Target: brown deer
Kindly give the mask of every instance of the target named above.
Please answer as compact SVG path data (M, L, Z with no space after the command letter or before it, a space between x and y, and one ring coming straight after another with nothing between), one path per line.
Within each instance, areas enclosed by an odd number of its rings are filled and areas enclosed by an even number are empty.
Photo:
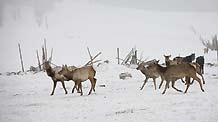
M76 86L76 82L71 79L73 78L69 75L66 75L68 70L70 72L71 72L77 68L78 67L72 66L68 66L65 64L64 66L63 64L59 72L57 73L64 76L65 75L66 81L68 81L72 80L74 83L75 84L73 88L74 88L75 87L77 91L77 93L80 93L78 86ZM72 91L72 93L74 93L74 89ZM64 68L65 71L63 71Z
M95 93L95 88L96 80L98 79L94 78L96 73L96 72L92 66L85 66L80 68L76 68L76 69L71 71L66 67L68 66L65 66L61 68L63 69L59 72L59 73L64 75L65 77L74 81L75 83L74 87L72 91L73 94L75 88L76 88L77 85L81 91L80 92L82 97L83 93L82 90L82 86L81 82L85 81L89 79L91 83L91 88L88 95L90 95L92 91L92 89Z
M44 65L44 69L45 69L48 76L51 77L52 81L53 79L53 89L51 95L53 95L56 87L57 82L60 81L61 82L63 87L65 91L65 94L67 94L67 91L65 87L64 81L67 80L63 75L59 74L55 71L54 71L50 65L50 63L51 62L48 61L44 62L43 67Z
M186 94L187 92L187 91L190 85L190 81L189 80L191 79L187 78L188 77L192 78L197 81L198 81L199 84L202 91L203 92L204 92L204 88L203 90L200 78L197 77L196 74L197 71L196 71L195 67L188 63L184 64L172 65L167 67L163 67L157 63L155 64L150 65L146 68L148 68L148 70L156 70L159 74L160 75L163 77L166 82L165 88L162 94L165 94L166 90L169 86L169 84L172 80L172 87L176 90L180 92L182 92L181 90L177 89L174 85L176 80L180 79L184 77L186 77L186 84L187 86L185 92Z
M165 59L165 62L166 66L175 65L179 64L180 61L178 60L170 60L171 55L165 56L167 55L164 55ZM159 90L161 88L163 81L164 80L162 80L159 86ZM186 82L181 78L181 80L184 84Z
M170 59L171 55L165 56L167 55L164 55L165 59L165 62L166 66L173 65L177 65L177 61L171 60Z
M191 65L195 67L197 74L200 75L203 81L203 84L205 84L205 81L200 69L200 65L198 63L194 62L189 64L191 64ZM162 80L159 86L159 90L161 88L163 81L164 80ZM186 82L182 79L180 80L184 83ZM191 83L192 85L194 81L194 78ZM188 77L185 78L188 79Z
M145 78L144 82L140 90L142 90L146 83L149 78L152 78L154 83L155 89L156 91L156 78L158 78L160 76L158 72L153 70L148 70L146 66L145 68L145 63L143 62L141 63L140 63L136 69L139 70L144 74Z

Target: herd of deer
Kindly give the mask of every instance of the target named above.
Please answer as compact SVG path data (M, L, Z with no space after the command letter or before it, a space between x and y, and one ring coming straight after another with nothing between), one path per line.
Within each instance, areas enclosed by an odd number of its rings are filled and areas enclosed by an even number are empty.
M204 62L204 57L202 56L200 56L196 58L196 62L192 62L195 58L195 54L191 54L191 55L184 57L176 57L172 60L170 60L171 55L168 56L164 55L165 59L165 62L166 66L164 67L157 63L159 63L159 59L158 61L155 60L151 63L147 64L149 66L145 67L146 64L144 62L140 63L138 67L137 66L137 70L139 70L144 74L146 78L141 88L141 91L149 78L152 78L154 83L155 88L156 90L156 78L161 77L161 82L159 86L159 90L160 89L164 80L166 81L165 89L164 90L162 94L165 94L167 88L169 88L169 83L172 82L172 88L180 92L182 92L183 91L178 89L174 86L176 80L181 79L183 83L185 83L187 86L185 92L186 93L189 87L193 82L195 80L198 82L203 93L204 91L203 87L202 89L202 84L200 79L197 75L197 74L200 75L203 81L203 84L205 84L204 78L202 74L205 72L203 72ZM191 83L190 81L190 77L191 78L193 79ZM183 81L183 78L185 78L185 81Z
M180 92L182 92L183 91L178 89L174 86L176 80L181 79L181 81L187 85L185 92L186 93L189 87L193 82L195 80L199 83L201 90L204 92L201 81L197 74L200 75L203 81L203 85L205 82L203 77L204 57L202 56L196 58L196 62L192 62L195 58L195 54L191 54L191 55L184 57L176 57L172 60L170 60L171 55L167 56L164 55L165 59L165 62L166 66L161 66L159 63L158 65L159 61L155 60L148 62L144 62L140 63L136 69L141 71L145 76L146 78L141 88L141 91L149 78L152 78L154 83L155 88L156 90L156 78L161 77L161 82L159 86L159 90L160 89L163 82L165 79L166 83L165 88L162 94L164 94L165 93L167 88L169 88L169 83L172 82L172 87L176 90ZM89 95L94 91L95 93L95 87L97 79L95 77L96 72L93 66L86 66L79 68L72 66L74 67L68 67L67 65L63 65L60 71L56 71L50 66L50 62L46 61L44 64L44 70L45 68L47 74L53 81L53 89L51 95L53 95L56 87L57 82L59 81L61 82L66 94L67 94L67 90L66 90L64 81L70 81L70 80L74 81L74 85L72 90L72 94L74 91L76 87L77 92L81 94L81 96L83 95L82 86L82 82L88 80L88 78L91 83L91 88L88 94ZM192 82L190 82L190 78L193 78ZM185 78L185 81L182 79ZM149 66L144 66L147 65Z

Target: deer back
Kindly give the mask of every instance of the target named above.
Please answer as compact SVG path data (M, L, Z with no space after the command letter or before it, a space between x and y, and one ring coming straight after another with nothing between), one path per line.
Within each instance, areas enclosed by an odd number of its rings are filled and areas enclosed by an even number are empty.
M195 74L196 74L196 70L195 67L188 63L184 64L174 65L167 67L167 68L165 72L164 71L164 76L166 80L171 81L176 79L180 79L186 76L191 76Z

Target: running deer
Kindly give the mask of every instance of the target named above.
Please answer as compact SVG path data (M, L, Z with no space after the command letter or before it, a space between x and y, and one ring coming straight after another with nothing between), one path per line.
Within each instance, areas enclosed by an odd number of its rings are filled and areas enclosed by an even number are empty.
M172 82L172 87L176 90L180 92L182 92L181 90L177 89L174 85L176 80L180 79L184 77L186 77L186 81L186 85L187 85L185 92L186 94L190 84L190 79L191 78L192 78L198 82L203 93L204 91L203 87L202 89L202 84L200 78L197 77L196 72L197 72L195 67L188 63L175 65L172 65L168 67L163 67L157 63L159 62L158 60L156 64L149 65L148 68L147 66L148 70L155 70L159 73L166 82L165 88L162 94L165 94L166 90L169 86L169 83ZM187 77L191 77L190 78L188 78Z
M155 89L156 91L156 78L158 78L160 76L158 72L153 70L149 70L147 69L149 68L145 67L145 63L143 62L141 63L140 63L136 69L139 70L144 74L145 78L144 82L140 90L142 90L146 83L149 78L152 78L154 83Z
M82 90L82 86L81 82L85 81L89 79L91 83L91 88L88 95L90 95L93 89L94 93L95 92L95 88L96 80L98 79L94 78L96 73L96 72L92 66L85 66L80 68L76 68L76 69L71 71L67 68L66 64L65 66L63 66L61 71L59 73L64 75L67 78L74 81L75 83L75 84L73 88L72 93L73 93L75 88L76 88L77 85L81 91L80 92L82 97L83 93Z

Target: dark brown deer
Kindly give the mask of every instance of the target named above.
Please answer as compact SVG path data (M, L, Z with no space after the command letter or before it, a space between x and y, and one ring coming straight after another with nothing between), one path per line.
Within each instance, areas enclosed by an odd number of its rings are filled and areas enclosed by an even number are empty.
M187 78L188 77L192 78L197 81L198 81L199 84L202 91L203 92L204 92L204 88L203 90L200 78L197 77L196 74L197 71L196 71L195 67L188 63L184 64L172 65L168 67L162 67L161 65L157 64L153 64L148 66L147 68L150 70L155 70L163 77L166 82L165 88L162 94L165 94L166 90L169 86L169 83L172 82L172 87L176 90L180 92L182 92L181 90L177 89L174 85L176 80L186 77L186 84L187 86L185 92L186 94L187 92L187 91L190 85L190 81L189 80L191 79Z
M66 67L68 66L65 66L61 68L63 69L59 72L59 73L64 75L65 77L70 79L74 81L75 83L74 87L72 91L73 93L74 91L74 90L76 87L77 85L81 91L80 90L81 96L83 95L82 88L82 83L80 83L89 79L91 83L91 88L88 95L90 95L92 91L92 89L95 93L95 88L96 80L98 79L94 78L96 73L96 72L92 66L85 66L80 68L76 68L76 69L71 71Z
M63 75L59 74L53 70L51 66L50 67L50 63L51 62L48 61L44 62L43 67L44 65L44 69L45 69L48 76L51 77L52 81L53 79L53 89L51 95L53 95L56 87L57 82L60 81L61 82L63 87L65 91L65 94L67 94L67 91L65 87L64 81L67 80Z
M152 78L154 83L155 89L156 91L156 78L158 78L160 76L158 72L155 70L148 70L146 66L145 68L145 63L143 62L141 63L140 63L136 69L139 70L144 74L145 78L144 82L140 90L142 90L146 83L149 78Z
M202 72L201 67L198 63L194 62L190 64L193 65L196 69L198 75L200 75L203 81L203 84L205 84L205 82ZM194 78L191 83L192 85L194 80Z

